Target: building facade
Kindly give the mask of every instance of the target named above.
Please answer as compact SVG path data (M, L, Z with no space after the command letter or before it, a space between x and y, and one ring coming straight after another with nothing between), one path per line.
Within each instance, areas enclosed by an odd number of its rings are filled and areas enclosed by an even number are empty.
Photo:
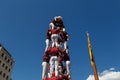
M0 44L0 80L10 80L11 79L11 75L14 63L14 59L13 58L7 50Z

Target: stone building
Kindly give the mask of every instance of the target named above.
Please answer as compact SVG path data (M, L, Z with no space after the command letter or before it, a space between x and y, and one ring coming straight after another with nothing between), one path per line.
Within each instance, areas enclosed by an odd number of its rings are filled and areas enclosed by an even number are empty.
M14 63L13 57L11 55L0 43L0 80L10 80L11 79L11 75Z

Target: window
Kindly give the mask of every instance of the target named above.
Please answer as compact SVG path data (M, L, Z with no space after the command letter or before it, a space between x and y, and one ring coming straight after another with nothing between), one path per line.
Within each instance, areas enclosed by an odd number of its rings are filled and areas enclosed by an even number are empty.
M6 74L4 72L3 77L4 79L6 75Z
M2 71L0 71L0 75L2 75Z
M10 72L10 69L7 71Z
M4 55L2 52L1 56L3 57Z
M7 71L8 67L8 66L6 66L5 68Z
M4 67L6 65L3 63L2 67Z
M0 59L0 63L1 65L1 61Z
M9 63L10 62L9 58L7 62Z
M8 80L8 76L7 75L6 80Z
M5 60L7 60L7 56L5 56Z

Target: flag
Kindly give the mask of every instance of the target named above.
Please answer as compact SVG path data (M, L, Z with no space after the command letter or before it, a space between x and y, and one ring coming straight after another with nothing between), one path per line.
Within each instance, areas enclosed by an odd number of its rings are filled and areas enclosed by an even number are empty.
M87 31L86 35L87 33L88 43L88 47L90 58L91 65L93 69L94 75L95 80L99 80L96 67L95 61L93 56L92 47L91 46L89 33Z
M88 47L90 58L91 65L93 65L94 61L95 63L93 56L93 54L91 46L89 33L87 31L88 43Z

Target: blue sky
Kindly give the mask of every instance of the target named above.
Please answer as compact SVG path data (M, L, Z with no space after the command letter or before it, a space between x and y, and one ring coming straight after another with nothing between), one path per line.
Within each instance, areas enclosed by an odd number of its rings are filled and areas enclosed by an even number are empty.
M120 57L119 59L120 53L120 46L119 48L120 42L120 4L119 6L120 1L118 0L68 0L70 1L64 0L0 0L0 42L11 54L15 60L15 63L12 75L13 80L41 80L41 76L42 68L41 64L42 62L42 57L44 53L45 45L46 32L48 28L49 24L52 20L54 16L60 15L63 17L63 21L66 28L66 30L69 34L70 36L69 45L71 61L71 65L72 79L75 80L86 80L90 74L93 74L89 59L89 55L87 46L87 42L86 31L90 32L91 42L95 59L97 66L98 72L100 73L111 68L115 68L117 70L115 71L120 71Z

